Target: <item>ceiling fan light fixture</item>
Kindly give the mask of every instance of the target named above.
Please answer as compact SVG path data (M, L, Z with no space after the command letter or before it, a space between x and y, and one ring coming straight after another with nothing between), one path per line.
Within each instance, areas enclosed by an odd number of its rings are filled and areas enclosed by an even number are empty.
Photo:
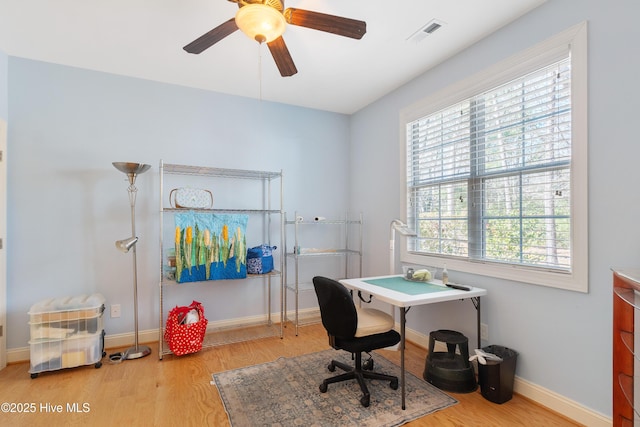
M265 42L269 43L282 35L286 28L286 20L282 13L270 6L263 4L249 4L240 8L235 17L235 22L239 29L249 37L261 43Z

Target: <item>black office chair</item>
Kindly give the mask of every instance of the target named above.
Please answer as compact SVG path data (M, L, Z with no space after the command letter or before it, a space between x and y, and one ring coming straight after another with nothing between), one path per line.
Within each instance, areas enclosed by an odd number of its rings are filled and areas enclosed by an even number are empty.
M362 358L362 352L369 352L373 350L396 345L400 340L400 334L393 329L393 319L390 315L379 310L368 308L356 308L351 295L347 288L337 281L324 277L317 276L312 279L318 300L323 324L329 336L329 343L334 349L347 351L355 355L355 366L353 367L333 359L328 366L329 371L334 372L337 366L346 372L340 375L325 379L319 387L322 393L327 392L328 384L354 379L358 381L363 394L360 401L364 407L368 407L370 403L370 394L363 378L390 381L390 387L394 390L398 389L398 377L374 372L363 369ZM368 366L371 370L373 365Z

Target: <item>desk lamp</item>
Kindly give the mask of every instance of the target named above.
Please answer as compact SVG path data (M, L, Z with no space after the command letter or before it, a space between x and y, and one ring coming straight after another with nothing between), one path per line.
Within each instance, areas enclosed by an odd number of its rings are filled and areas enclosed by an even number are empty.
M410 237L414 237L418 235L405 223L398 219L393 219L390 224L390 240L389 244L390 252L390 274L395 274L395 235L396 231L403 236Z
M151 168L148 164L121 162L113 162L113 166L120 171L126 174L129 181L128 191L131 208L131 226L132 230L131 237L124 239L115 242L116 248L126 254L131 249L133 253L133 278L134 300L134 314L135 336L134 346L126 350L123 354L122 359L137 359L149 355L151 352L150 347L138 345L138 338L139 333L138 324L137 280L136 245L138 241L135 230L135 205L137 190L134 184L137 176Z

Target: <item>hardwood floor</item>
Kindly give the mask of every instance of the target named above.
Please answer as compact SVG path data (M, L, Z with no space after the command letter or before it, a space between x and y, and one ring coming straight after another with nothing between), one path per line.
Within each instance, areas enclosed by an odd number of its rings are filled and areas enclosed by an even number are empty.
M297 338L291 325L285 329L285 339L276 337L206 349L197 354L180 357L170 355L159 361L157 357L157 343L150 344L154 352L145 358L113 364L105 357L103 366L99 369L89 366L40 374L36 379L30 379L28 363L12 364L0 372L0 403L9 402L9 409L19 410L23 413L8 413L4 405L0 414L0 424L15 426L129 426L228 426L227 416L215 386L210 384L212 373L272 361L282 356L287 357L329 349L326 333L320 324L301 327ZM458 400L459 404L406 424L411 427L422 426L576 426L577 424L518 395L501 405L490 402L483 398L479 391L462 394L449 393ZM421 378L427 351L408 342L406 353L406 369ZM382 351L385 357L399 364L399 351ZM120 349L107 349L108 354Z

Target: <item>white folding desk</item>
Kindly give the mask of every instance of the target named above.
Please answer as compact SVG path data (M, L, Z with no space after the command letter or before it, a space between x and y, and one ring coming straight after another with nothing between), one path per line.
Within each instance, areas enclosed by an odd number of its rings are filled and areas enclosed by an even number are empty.
M470 291L449 288L444 286L440 280L431 280L430 284L441 285L444 289L422 293L415 292L407 293L379 284L367 283L371 282L383 282L387 279L403 278L397 275L362 278L344 279L339 281L348 288L358 291L362 294L368 294L379 300L390 304L400 309L400 331L401 339L400 343L401 361L402 410L405 410L405 336L406 314L412 306L443 302L464 299L471 299L477 311L477 330L478 348L481 348L480 343L480 297L488 294L485 289L470 287Z

